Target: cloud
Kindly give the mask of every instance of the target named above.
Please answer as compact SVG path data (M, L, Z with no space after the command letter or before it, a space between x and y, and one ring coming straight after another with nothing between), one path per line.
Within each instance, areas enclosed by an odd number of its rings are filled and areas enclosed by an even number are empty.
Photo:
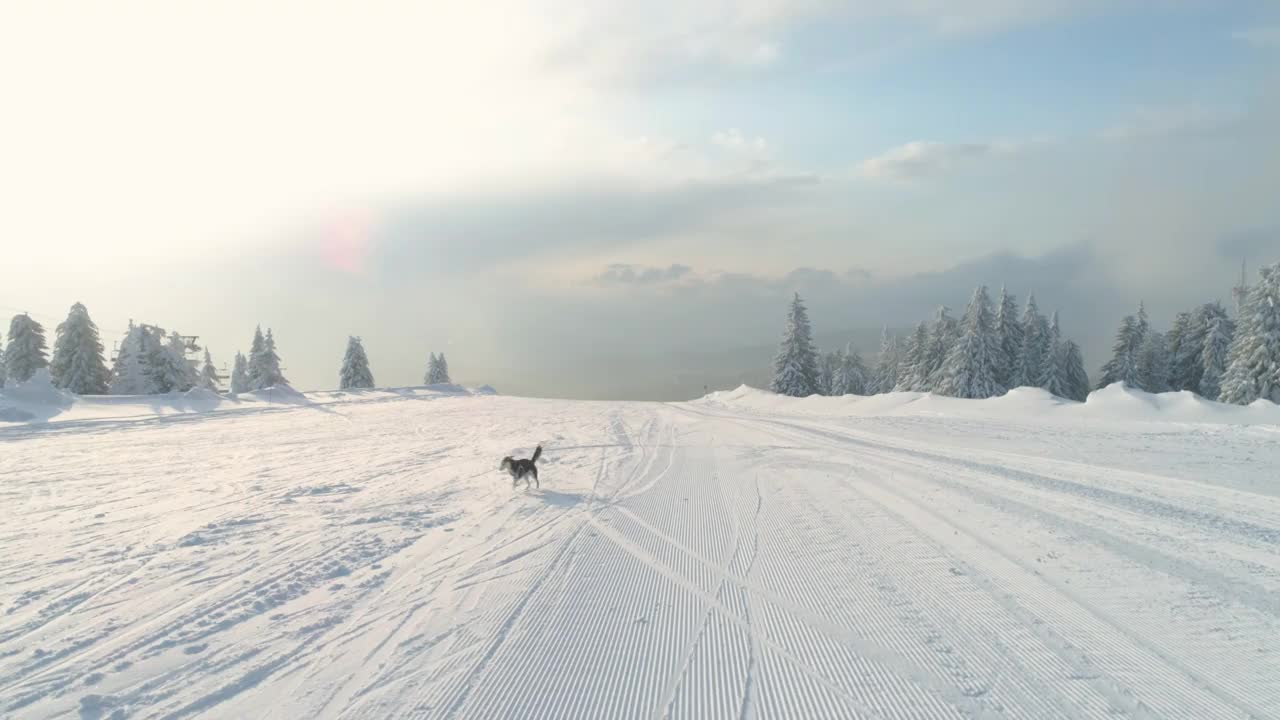
M1104 0L973 0L963 3L957 3L950 0L903 0L895 3L862 3L871 6L879 5L880 9L923 24L935 31L948 34L976 34L996 32L1020 26L1095 12L1101 9L1123 4Z
M976 285L986 284L995 288L1006 282L1015 292L1033 291L1047 303L1073 308L1094 308L1124 294L1105 287L1111 282L1097 270L1107 261L1087 245L1075 245L1036 256L1026 256L1006 251L994 252L937 271L909 273L900 275L877 275L860 268L841 270L819 267L798 267L781 274L701 271L680 263L668 267L610 264L588 282L595 284L607 277L618 291L651 294L659 290L658 285L665 280L678 278L686 296L694 295L716 307L719 302L758 299L774 302L800 291L812 304L829 309L842 318L840 324L848 326L878 326L885 323L906 328L941 304L962 306ZM755 323L753 313L737 317L738 322Z
M1228 128L1241 119L1243 113L1234 109L1201 105L1184 105L1161 107L1143 107L1131 111L1120 121L1104 129L1100 134L1101 139L1112 142L1121 142L1152 138L1164 138L1216 132Z
M610 265L594 279L603 286L648 285L665 284L688 276L692 270L689 266L675 263L665 267L652 267L630 264L615 263Z
M770 72L793 57L804 58L805 36L838 27L844 39L837 52L861 56L882 47L901 45L904 38L948 38L983 35L1114 6L1101 0L971 0L962 4L947 0L746 0L655 0L639 3L622 0L605 0L584 4L565 2L553 14L569 29L550 57L554 66L578 70L613 83L690 83L706 77L724 78ZM832 65L836 58L825 58L824 65Z
M1258 26L1237 31L1232 35L1236 40L1256 48L1280 48L1280 24L1270 26Z
M761 156L769 154L771 149L768 143L761 137L748 137L736 128L716 132L712 136L712 144L731 153L753 156Z
M762 137L746 135L735 127L713 133L711 143L726 166L734 168L739 172L751 175L765 175L778 171L777 150Z
M1216 248L1220 256L1235 261L1251 261L1254 266L1273 262L1280 257L1280 225L1275 226L1254 228L1227 233L1220 238L1216 244Z
M949 173L964 164L977 159L1017 152L1026 147L1026 143L1000 141L994 142L948 143L925 141L913 141L886 151L859 164L858 169L862 176L873 179L907 181L924 179Z
M616 251L641 243L661 240L682 233L692 233L722 218L735 217L762 205L781 205L818 183L814 175L733 175L686 181L644 182L614 178L580 178L556 184L461 194L425 195L382 210L372 231L374 249L364 263L386 282L411 282L423 276L456 275L516 266L533 257L547 264L595 252ZM311 257L319 246L315 235L307 231L295 245L294 254Z

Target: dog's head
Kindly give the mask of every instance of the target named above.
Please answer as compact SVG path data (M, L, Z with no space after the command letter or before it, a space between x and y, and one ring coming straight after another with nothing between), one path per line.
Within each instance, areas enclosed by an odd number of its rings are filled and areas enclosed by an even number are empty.
M507 456L502 459L500 466L500 470L505 471L509 470L514 465L514 461L511 456Z

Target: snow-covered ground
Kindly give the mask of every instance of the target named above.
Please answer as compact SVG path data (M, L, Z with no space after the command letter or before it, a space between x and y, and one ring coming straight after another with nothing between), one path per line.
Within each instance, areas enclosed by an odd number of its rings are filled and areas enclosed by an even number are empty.
M1027 390L984 402L920 396L792 400L744 389L685 404L599 403L520 399L437 388L229 400L200 396L139 399L8 398L0 425L0 717L647 718L663 717L1072 718L1280 718L1280 415L1272 405L1232 409L1180 395L1152 397L1115 386L1080 406ZM515 489L497 466L503 454L525 455L544 442L541 490Z

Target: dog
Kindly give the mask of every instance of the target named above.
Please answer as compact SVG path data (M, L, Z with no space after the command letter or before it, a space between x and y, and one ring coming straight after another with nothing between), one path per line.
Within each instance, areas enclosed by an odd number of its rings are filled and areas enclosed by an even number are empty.
M499 469L509 472L513 478L513 490L520 480L524 479L528 488L530 476L536 487L540 488L536 463L542 453L542 448L540 444L534 451L532 458L516 460L509 456L503 458Z

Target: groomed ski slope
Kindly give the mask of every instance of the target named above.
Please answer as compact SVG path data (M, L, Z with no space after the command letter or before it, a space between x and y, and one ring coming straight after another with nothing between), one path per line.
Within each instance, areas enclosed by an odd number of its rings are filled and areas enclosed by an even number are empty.
M1266 406L1232 409L1174 396L1154 398L1115 387L1075 406L1026 390L989 402L911 395L795 401L745 389L686 404L596 403L416 392L307 396L289 405L248 402L183 414L65 408L48 422L0 424L0 717L165 718L965 718L1280 718L1280 425ZM497 464L508 453L525 456L544 443L541 490L514 489Z

